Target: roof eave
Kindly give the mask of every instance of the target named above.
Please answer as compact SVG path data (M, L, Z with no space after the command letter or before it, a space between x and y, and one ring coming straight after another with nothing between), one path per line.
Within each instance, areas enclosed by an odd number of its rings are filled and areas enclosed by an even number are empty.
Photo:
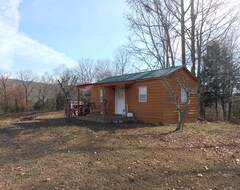
M131 84L135 82L136 81L122 81L118 82L112 82L100 83L96 83L98 86L98 84L104 86L113 86L122 85Z
M83 88L87 86L94 85L96 83L87 83L83 84L80 84L76 85L76 88Z

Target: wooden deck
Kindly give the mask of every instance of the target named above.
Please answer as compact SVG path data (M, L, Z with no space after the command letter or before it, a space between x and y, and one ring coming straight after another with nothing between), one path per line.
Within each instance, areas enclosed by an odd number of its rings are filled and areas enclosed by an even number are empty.
M76 119L84 121L88 121L102 123L124 123L135 122L137 121L135 117L126 117L119 115L109 115L93 114L89 114L91 115L81 116L76 116Z

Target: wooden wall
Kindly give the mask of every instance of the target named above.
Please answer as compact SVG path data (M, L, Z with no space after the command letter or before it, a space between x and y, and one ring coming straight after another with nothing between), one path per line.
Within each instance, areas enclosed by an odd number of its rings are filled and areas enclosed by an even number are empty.
M190 95L190 103L186 120L186 122L194 122L197 120L198 116L198 105L197 86L197 82L188 72L183 69L181 69L167 77L167 81L174 92L174 94L178 94L179 99L180 97L180 93L181 87L179 86L179 82L180 82L184 79L182 78L187 78L191 92ZM176 107L173 103L170 93L166 90L165 91L164 111L164 123L166 124L177 123L178 121L178 112ZM182 107L184 106L182 103ZM163 88L167 89L164 87L163 87Z
M109 87L104 87L104 95L107 101L106 108L107 114L111 114L111 115L115 114L115 93L114 86L107 86Z
M92 92L91 93L91 102L93 102L99 110L101 113L104 109L104 107L103 103L100 102L100 89L103 89L104 93L104 98L107 100L106 109L107 114L114 114L115 110L115 95L114 86L106 86L106 87L99 84L95 84Z
M126 91L126 104L128 104L128 111L133 112L139 121L146 122L152 122L150 123L163 121L163 112L164 114L162 102L163 102L164 93L162 89L161 90L160 80L158 79L151 80L153 79L150 80L138 81L135 83L131 85L130 84L128 88ZM146 86L147 88L147 102L139 102L138 91L140 86Z
M95 103L94 104L97 106L95 107L100 109L100 86L98 85L94 85L92 92L91 90L91 95L90 100L91 98L91 103Z
M134 83L126 85L125 96L125 102L128 106L128 111L133 112L136 117L139 121L153 123L171 124L178 122L178 112L176 107L173 103L172 99L169 93L166 88L163 84L161 79L157 78L158 79L151 79L139 81L135 81ZM190 95L190 101L191 101L186 122L196 122L198 115L198 106L197 87L197 83L196 79L191 76L185 69L180 69L176 72L175 72L167 77L167 80L170 86L174 91L175 94L179 94L180 98L180 87L178 81L181 81L183 77L187 77L192 92ZM96 106L103 110L103 104L100 104L99 93L100 89L104 87L105 97L108 101L107 106L107 114L115 114L115 96L114 85L110 86L106 86L102 87L101 84L95 84L92 92L91 99L92 102L95 102ZM139 86L147 86L147 102L139 102L138 97L138 90Z

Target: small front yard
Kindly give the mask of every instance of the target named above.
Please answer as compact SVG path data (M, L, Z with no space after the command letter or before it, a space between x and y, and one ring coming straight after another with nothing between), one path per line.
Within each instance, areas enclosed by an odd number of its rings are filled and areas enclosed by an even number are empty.
M19 121L19 117L15 118L5 118L0 120L0 188L5 190L12 189L89 189L147 189L151 190L160 189L239 189L240 185L240 126L223 123L193 124L188 124L181 133L171 133L176 126L167 126L159 127L143 124L111 124L106 125L76 121L69 125L65 121L63 113L38 113L36 119L29 121Z

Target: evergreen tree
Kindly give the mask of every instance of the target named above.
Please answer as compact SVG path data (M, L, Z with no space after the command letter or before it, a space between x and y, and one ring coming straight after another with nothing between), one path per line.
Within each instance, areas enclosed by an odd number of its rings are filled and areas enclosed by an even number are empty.
M207 49L203 58L203 69L201 75L201 92L200 96L202 112L204 115L204 107L210 106L214 104L215 108L216 120L220 119L219 118L219 110L218 106L220 102L221 104L224 120L229 120L231 116L233 91L237 84L239 79L239 64L234 61L233 52L232 54L231 48L227 45L218 41L214 41L205 48Z

